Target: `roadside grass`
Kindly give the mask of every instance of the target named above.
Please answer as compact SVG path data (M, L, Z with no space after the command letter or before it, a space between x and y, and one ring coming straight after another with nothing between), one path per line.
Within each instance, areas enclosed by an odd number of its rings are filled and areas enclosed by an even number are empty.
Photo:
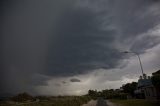
M144 100L140 99L136 99L124 100L120 100L112 99L114 100L109 100L112 102L118 105L119 106L160 106L160 103L157 102Z
M59 97L55 98L49 97L45 100L46 99L43 99L37 102L30 102L26 103L22 102L16 103L3 103L1 104L0 102L0 106L83 106L81 105L88 103L86 102L90 101L90 97L80 96L78 97L65 97L57 98Z

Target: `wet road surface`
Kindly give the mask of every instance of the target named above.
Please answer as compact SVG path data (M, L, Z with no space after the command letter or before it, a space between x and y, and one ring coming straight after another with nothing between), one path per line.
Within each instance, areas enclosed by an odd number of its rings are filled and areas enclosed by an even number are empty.
M108 106L106 102L103 98L98 98L96 106Z

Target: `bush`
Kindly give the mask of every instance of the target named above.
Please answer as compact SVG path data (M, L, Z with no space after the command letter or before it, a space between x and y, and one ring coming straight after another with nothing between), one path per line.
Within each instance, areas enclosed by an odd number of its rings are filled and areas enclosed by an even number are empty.
M30 100L31 100L35 99L30 95L29 94L24 92L24 93L19 94L11 98L11 100L15 101L16 102L22 102Z

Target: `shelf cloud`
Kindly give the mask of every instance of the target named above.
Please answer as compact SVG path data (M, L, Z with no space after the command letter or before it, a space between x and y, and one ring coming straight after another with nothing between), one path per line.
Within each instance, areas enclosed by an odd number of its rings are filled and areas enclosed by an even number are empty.
M136 60L133 55L127 55L122 53L122 51L129 50L139 53L142 57L142 61L144 65L146 72L150 73L159 68L159 56L157 56L160 43L160 4L159 0L97 0L45 0L3 0L0 2L1 8L0 13L2 18L0 19L1 25L0 24L1 32L1 51L0 58L1 56L0 65L1 70L0 79L0 94L5 92L10 93L29 92L35 94L45 94L45 92L49 94L56 94L60 93L68 95L77 93L81 94L86 92L91 87L96 88L100 87L99 82L105 82L107 87L107 79L109 82L111 87L115 88L114 81L123 80L129 76L138 75L138 67L133 69L133 66L138 66ZM147 67L149 63L146 61L153 61L151 68ZM95 75L95 82L90 81L89 78L94 78ZM127 59L133 59L132 63L125 60ZM69 88L74 88L75 92L71 92ZM60 89L65 91L63 93L59 91ZM55 82L55 84L50 83L50 81ZM80 91L81 86L84 91ZM136 80L137 77L131 78ZM148 54L152 52L152 56ZM105 89L105 86L100 86ZM78 83L71 83L73 82L80 82ZM88 87L84 89L83 86ZM54 88L54 91L50 90ZM91 85L87 86L85 84Z

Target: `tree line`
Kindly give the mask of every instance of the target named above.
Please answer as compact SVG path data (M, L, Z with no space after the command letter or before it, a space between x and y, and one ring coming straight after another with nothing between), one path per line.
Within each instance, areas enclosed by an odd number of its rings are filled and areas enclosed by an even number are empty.
M128 94L129 95L133 97L136 96L134 94L134 90L136 90L137 86L137 82L131 82L133 83L129 83L122 85L123 86L119 88L121 89L107 89L100 91L94 90L90 90L88 91L88 95L92 97L93 99L97 99L99 97L103 97L105 99L127 99Z
M134 92L137 88L138 86L138 82L130 82L132 83L128 83L123 85L118 89L107 89L100 91L94 90L90 90L88 91L88 95L92 97L93 99L97 99L97 97L102 97L106 99L127 99L128 97L133 98L137 97L136 96ZM159 91L160 91L160 70L159 70L156 72L152 73L151 80L152 83L155 88Z
M89 93L84 96L91 97L93 99L97 99L98 97L102 97L106 99L127 99L128 97L135 98L135 96L136 96L134 92L137 88L138 84L137 82L130 82L132 83L128 83L123 85L118 89L107 89L100 91L94 90L90 90L87 92ZM19 102L24 101L30 100L31 101L35 101L36 99L43 100L49 99L51 97L41 96L34 97L27 93L21 93L11 98L11 100ZM152 73L152 75L151 79L152 83L155 87L157 89L160 91L160 70L154 73ZM60 97L61 99L61 96Z

